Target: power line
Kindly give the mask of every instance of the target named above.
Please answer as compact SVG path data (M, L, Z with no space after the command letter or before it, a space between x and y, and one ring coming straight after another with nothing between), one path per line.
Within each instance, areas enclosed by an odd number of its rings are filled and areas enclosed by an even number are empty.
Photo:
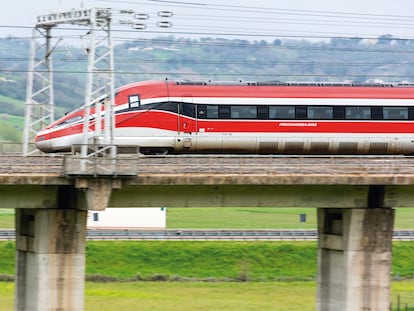
M289 15L310 16L317 16L353 18L358 17L358 18L375 19L381 19L388 18L393 20L398 19L402 19L414 21L414 16L404 15L381 14L350 12L327 11L317 10L306 10L290 9L266 7L237 5L215 4L208 4L200 2L173 1L159 0L149 0L146 2L141 2L122 0L97 0L97 1L110 3L134 5L136 6L143 5L156 5L158 8L160 3L164 5L167 4L172 7L187 7L192 8L196 7L201 10L229 11L233 12L238 10L249 13L255 12L255 10L261 13L272 14L276 13L279 14L283 13L284 15L291 14ZM150 4L149 2L158 3L156 4Z
M287 49L316 50L346 52L358 52L381 53L391 53L395 54L406 53L412 53L410 46L402 45L400 47L387 45L368 45L356 47L334 47L328 43L311 43L308 46L301 44L295 46L294 41L290 41L281 45L276 48ZM241 48L253 47L256 49L273 49L277 46L269 43L263 45L240 39L225 39L225 40L210 38L204 38L204 40L197 39L190 42L192 46L222 47ZM182 40L174 38L172 39L167 36L168 34L160 32L156 32L164 35L164 38L160 37L148 39L133 37L113 37L114 41L122 43L163 44L172 44L176 46L182 45L186 46L190 43L186 39ZM360 42L363 40L379 39L377 38L346 37L337 39L349 40L353 40L356 42ZM69 35L56 37L63 38L82 41L81 36ZM388 41L408 41L408 39L403 39L391 37L389 38L385 37L381 40ZM121 33L127 33L131 34L136 32L132 30L114 30L114 32ZM77 46L64 45L69 49L72 48L80 48ZM295 36L293 37L306 38L305 36ZM70 28L65 28L66 31L73 30ZM11 38L18 40L26 38ZM279 37L272 35L276 40ZM65 53L65 50L60 51Z
M386 26L391 28L392 25L385 21L396 19L402 22L414 21L414 17L404 16L382 15L355 13L277 9L273 8L225 5L206 5L200 2L172 1L160 1L154 0L150 2L159 2L182 6L183 5L198 6L221 13L236 12L268 14L273 15L263 15L260 19L256 17L249 17L245 22L261 22L267 25L276 24L270 16L274 16L282 14L292 16L297 18L281 18L277 19L283 23L307 25L341 26L347 19L349 24L356 26L364 25L364 21L369 20L372 27ZM172 31L145 31L146 34L174 35L178 34L200 36L223 36L240 37L247 36L258 39L269 38L307 39L314 38L330 39L333 37L324 32L320 33L301 31L286 32L289 30L282 30L277 33L265 32L261 29L239 27L235 28L228 26L224 29L213 28L210 22L210 26L197 26L180 24ZM394 46L390 49L377 46L373 48L351 47L334 47L326 45L312 45L308 46L296 45L289 43L276 48L290 50L298 49L309 52L354 52L375 53L412 54L412 50L404 49L398 49ZM349 67L366 66L381 66L385 64L355 63L345 63L309 62L305 63L301 62L296 63L282 62L266 62L262 63L258 61L252 62L247 61L229 62L208 60L204 59L203 62L191 61L195 65L222 65L231 64L247 66L252 65L294 65L303 66L307 65L318 66L345 66ZM176 17L177 20L197 21L197 18L203 18L212 21L219 21L223 19L230 19L236 22L243 22L245 17L235 15L231 16L225 15L197 14L199 15ZM251 46L243 43L237 44L231 42L203 42L190 42L194 46L201 46L241 48ZM126 61L116 61L120 64L138 64L142 62L156 64L173 64L184 63L179 60L159 61L143 60L134 62ZM121 42L146 42L142 39L121 37L114 37L114 41ZM323 16L330 19L321 21L310 19L301 21L297 20L298 16L317 17ZM113 33L124 34L137 34L137 30L113 29ZM66 27L58 29L63 33L76 30L78 32L87 31L88 29ZM254 49L262 49L275 48L273 45L254 45ZM137 2L108 0L104 2L136 4ZM73 34L65 35L61 37L73 40L81 37ZM397 62L391 63L387 62L386 65L398 65L411 66L410 64ZM60 73L85 73L82 71L54 71ZM6 26L0 28L30 28L25 26ZM0 58L0 61L20 61L15 59ZM135 72L119 71L118 74L136 74ZM395 28L407 28L408 24L399 24ZM377 39L377 37L366 36L358 39ZM62 59L61 66L65 62L74 62L69 59ZM229 74L221 73L215 75L241 75L241 73ZM343 39L354 39L354 37L347 37L340 33ZM147 39L150 43L164 42ZM165 74L158 72L150 72L144 74ZM406 40L399 38L390 38L390 40ZM207 73L197 73L193 75L204 75ZM301 74L293 76L307 76ZM256 77L261 75L252 74ZM386 77L397 77L388 75ZM83 60L74 60L80 62ZM174 75L179 73L170 73ZM3 70L3 72L11 70Z
M400 77L414 78L414 74L403 75L384 74L330 74L328 75L324 73L323 74L301 73L295 74L279 73L281 74L269 73L245 73L241 72L235 73L200 72L195 73L191 72L165 72L161 71L141 72L132 71L116 70L114 74L124 75L128 75L145 76L149 75L176 76L206 76L204 77L213 76L243 76L266 77L322 77L326 78L331 77L362 78L402 78ZM53 70L54 73L69 74L82 74L89 73L85 70L57 70ZM29 70L6 70L0 69L0 72L27 73Z
M209 26L194 26L190 24L183 25L174 25L174 27L170 29L161 31L148 29L141 33L142 35L146 34L167 35L184 35L191 37L215 36L239 38L258 38L263 39L270 38L274 39L279 38L306 39L320 39L329 40L333 38L337 38L352 39L356 38L370 40L379 38L379 35L359 35L340 33L321 31L322 32L302 30L302 31L279 28L276 30L266 29L268 30L240 27L226 27L226 29L222 29ZM410 36L398 37L392 36L391 40L413 40L414 36ZM137 34L137 30L115 29L114 32L121 33L133 33Z
M275 66L279 65L300 66L319 66L342 67L374 67L387 65L388 66L397 66L402 65L408 67L413 67L414 63L404 62L368 63L370 62L356 62L354 63L314 61L301 61L297 62L287 61L262 61L258 60L250 61L221 61L205 59L201 60L193 60L189 61L185 60L168 59L164 60L148 59L143 59L139 60L130 61L122 60L117 60L117 64L125 65L126 64L180 64L189 62L193 65L241 65L246 66L251 65L258 66ZM85 57L81 59L74 59L62 57L55 60L57 66L63 65L66 63L87 63L87 58ZM28 62L28 58L4 58L0 57L0 62ZM2 68L3 72L7 70L6 68Z
M174 15L174 31L163 30L155 31L146 31L145 34L176 34L194 36L210 35L221 36L243 36L263 38L277 37L298 38L313 38L328 39L333 36L352 37L356 35L349 33L347 34L343 31L335 33L331 31L322 31L303 29L286 29L286 25L295 26L318 26L354 28L362 26L366 29L379 29L385 26L387 30L396 29L412 29L411 24L414 20L414 16L402 15L381 14L312 10L299 10L267 7L220 4L208 4L201 1L183 1L151 0L144 2L140 2L120 0L99 0L108 3L136 7L139 11L142 5L149 5L159 9L161 5L175 8L197 8L197 14L186 14ZM277 31L268 30L273 27L265 27L257 28L258 22L262 25L277 25ZM32 27L3 25L2 28L27 29ZM364 35L359 37L374 39L376 35ZM243 23L243 25L231 26L232 22ZM199 24L204 22L208 24L207 28ZM113 16L122 16L114 11ZM182 24L181 21L186 21L190 24ZM152 12L147 16L155 16ZM225 25L219 22L230 23ZM69 28L65 29L74 30Z
M406 27L413 28L412 20L401 23L402 22L397 23L393 20L387 22L382 19L375 23L369 23L368 25L365 23L357 21L343 21L339 20L333 21L322 21L319 19L314 19L310 20L302 21L293 20L288 18L279 18L276 20L272 17L263 17L259 18L251 18L249 22L259 23L274 24L278 24L281 22L286 22L290 24L301 25L317 25L322 26L326 25L337 26L359 27L361 26L373 28L383 27L385 26L389 28L404 28ZM204 21L220 21L222 20L238 22L246 22L245 17L226 15L208 15L196 14L194 15L182 15L174 17L174 20L178 20L195 21L200 19L198 18L203 18Z
M267 7L235 5L221 4L208 4L201 1L159 1L155 0L144 2L139 2L120 0L99 0L106 3L119 4L135 7L140 11L142 5L146 5L153 6L159 9L161 5L173 8L188 8L197 9L196 15L183 13L178 14L174 14L174 29L180 28L192 32L188 35L194 35L194 29L198 29L201 23L205 22L209 27L210 31L206 35L213 32L219 35L236 35L234 36L245 35L237 32L229 34L229 25L224 23L239 21L248 26L250 30L254 27L253 24L259 22L266 25L278 25L283 27L287 25L296 26L300 25L319 26L335 26L344 28L348 28L362 27L372 29L379 29L386 26L386 31L393 29L406 30L411 27L411 24L414 20L414 16L403 15L381 14L349 12L343 12L312 10L297 10ZM314 38L321 38L331 37L335 35L344 36L355 36L355 34L334 33L330 31L321 32L295 29L293 35L300 35L304 33L312 33ZM189 21L191 25L182 25L178 22L185 20ZM208 23L211 18L220 23L216 23ZM249 38L253 36L257 33L248 33ZM217 24L222 28L216 31ZM373 38L373 34L364 35ZM230 13L231 19L225 14ZM240 24L236 27L240 30ZM259 30L263 34L263 28ZM288 34L293 34L287 30ZM243 26L245 30L247 26Z

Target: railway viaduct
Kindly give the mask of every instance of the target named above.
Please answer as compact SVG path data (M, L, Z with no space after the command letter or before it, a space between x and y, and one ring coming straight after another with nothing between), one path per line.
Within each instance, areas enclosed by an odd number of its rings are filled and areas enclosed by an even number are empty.
M395 207L414 206L414 159L401 157L243 157L170 157L99 159L91 162L74 156L37 157L1 156L0 161L0 208L16 208L16 265L15 310L43 310L80 311L84 309L85 241L87 210L101 210L107 207L178 207L301 207L318 208L318 246L317 311L389 310L391 273L392 236Z

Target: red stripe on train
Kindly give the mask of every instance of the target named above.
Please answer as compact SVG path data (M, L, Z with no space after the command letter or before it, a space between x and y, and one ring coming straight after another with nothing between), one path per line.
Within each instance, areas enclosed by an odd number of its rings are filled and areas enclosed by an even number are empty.
M259 120L252 121L240 120L195 120L190 118L182 117L178 118L176 114L159 112L153 112L149 113L139 114L134 113L117 116L116 123L116 128L150 128L176 132L191 132L224 133L222 132L235 133L327 133L331 134L340 133L373 133L383 134L387 133L414 134L414 122L392 121L377 121L373 120L367 121L303 121L297 120L293 121ZM75 125L77 126L63 128L42 136L48 139L82 133L83 125Z

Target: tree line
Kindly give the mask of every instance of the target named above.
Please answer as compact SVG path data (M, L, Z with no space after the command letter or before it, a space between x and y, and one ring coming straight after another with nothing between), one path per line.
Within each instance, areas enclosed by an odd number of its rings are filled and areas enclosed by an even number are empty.
M377 38L334 38L327 40L295 39L291 38L276 38L272 41L259 40L253 41L238 39L212 38L177 38L173 36L131 40L124 42L116 42L114 49L116 86L149 79L239 81L319 81L330 82L353 81L357 82L372 81L397 82L414 81L414 40L402 40L386 34ZM30 45L30 40L19 38L0 38L0 113L7 113L15 115L23 115L23 108L12 103L6 98L11 98L24 101L26 94L26 85ZM55 104L67 110L82 105L83 101L87 62L87 52L83 47L65 45L58 46L54 54L54 66Z

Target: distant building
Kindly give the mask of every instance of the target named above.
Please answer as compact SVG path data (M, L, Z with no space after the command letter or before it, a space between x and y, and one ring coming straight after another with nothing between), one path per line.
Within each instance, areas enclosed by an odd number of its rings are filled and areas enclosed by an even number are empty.
M155 229L166 229L166 208L162 207L160 208L108 208L103 211L88 211L87 227L90 229L119 228L132 228Z

